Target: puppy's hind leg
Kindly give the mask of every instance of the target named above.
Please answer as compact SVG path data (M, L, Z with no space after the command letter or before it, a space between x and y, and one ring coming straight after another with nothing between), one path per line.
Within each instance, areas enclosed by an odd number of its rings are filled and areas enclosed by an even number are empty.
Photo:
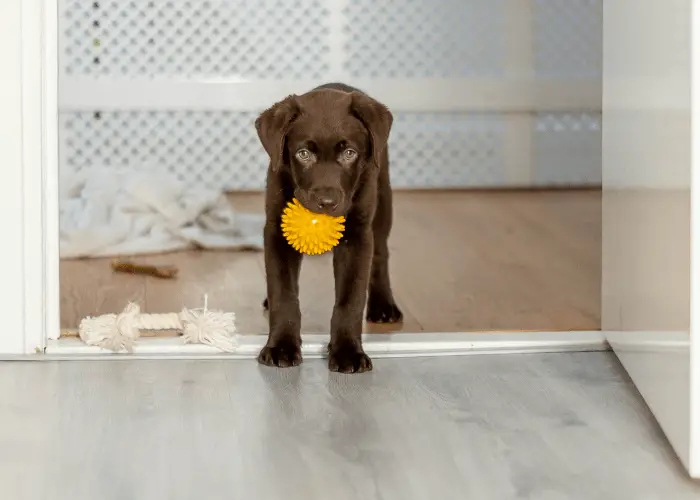
M392 225L392 194L389 182L388 155L383 160L387 162L382 167L379 179L378 202L376 213L373 223L374 251L372 260L366 318L369 322L378 323L397 323L403 321L403 316L394 299L389 276L389 260L388 239Z

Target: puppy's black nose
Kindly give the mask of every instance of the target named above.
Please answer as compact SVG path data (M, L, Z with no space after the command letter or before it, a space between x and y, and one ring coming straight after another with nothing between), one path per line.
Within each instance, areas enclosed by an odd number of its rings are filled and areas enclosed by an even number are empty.
M334 198L328 197L319 197L321 198L317 198L317 204L319 208L324 209L331 209L337 207L338 203L337 202Z
M311 193L318 208L325 211L333 210L337 207L342 199L342 194L340 190L333 188L315 188Z

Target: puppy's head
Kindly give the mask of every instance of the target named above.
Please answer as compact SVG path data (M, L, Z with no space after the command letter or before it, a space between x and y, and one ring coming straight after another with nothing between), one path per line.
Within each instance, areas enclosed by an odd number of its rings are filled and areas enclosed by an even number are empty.
M295 196L308 210L335 216L347 213L363 170L367 168L378 168L380 155L386 146L393 118L389 110L377 101L359 92L347 93L329 89L319 89L300 96L290 96L263 112L255 122L260 141L270 157L273 172L283 168L289 169L294 183Z

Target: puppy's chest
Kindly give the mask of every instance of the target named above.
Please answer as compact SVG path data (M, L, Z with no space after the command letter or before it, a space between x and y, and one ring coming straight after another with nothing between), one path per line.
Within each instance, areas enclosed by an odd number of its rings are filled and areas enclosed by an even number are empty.
M371 233L372 221L369 216L361 216L350 214L346 217L345 228L339 244L346 244L358 238L361 238L365 236L369 233Z

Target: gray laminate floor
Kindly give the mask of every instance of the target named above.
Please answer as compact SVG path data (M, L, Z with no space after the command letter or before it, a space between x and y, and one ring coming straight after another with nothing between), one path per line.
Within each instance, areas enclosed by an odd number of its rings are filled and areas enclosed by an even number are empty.
M642 402L611 353L568 354L375 360L375 372L355 377L328 373L322 360L309 360L302 368L279 371L261 368L251 361L152 361L0 363L0 499L123 500L312 499L429 500L586 499L635 500L700 498L700 487L689 482Z

